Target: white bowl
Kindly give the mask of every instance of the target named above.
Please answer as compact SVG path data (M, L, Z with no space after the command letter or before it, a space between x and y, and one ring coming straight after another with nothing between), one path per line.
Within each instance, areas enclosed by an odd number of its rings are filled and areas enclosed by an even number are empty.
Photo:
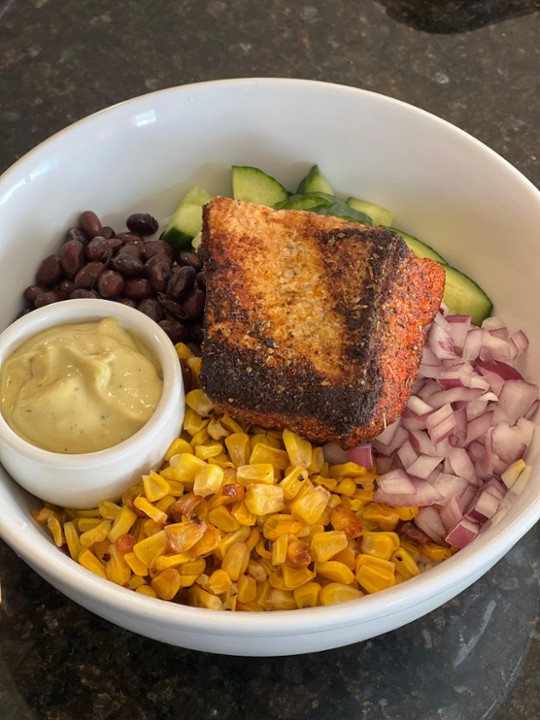
M303 80L245 79L213 82L165 90L126 102L79 122L33 150L4 175L0 182L1 268L10 268L4 279L0 322L4 327L17 312L21 290L30 283L39 259L55 249L61 236L82 210L90 208L113 227L134 211L150 212L162 220L170 215L182 194L196 183L213 193L228 193L231 164L258 165L289 187L316 161L339 191L370 199L395 211L395 224L432 245L452 263L474 277L484 287L511 328L523 327L531 338L526 373L533 382L540 383L540 241L540 200L538 191L507 162L473 138L440 119L398 101L363 90ZM199 650L240 655L284 655L316 651L360 641L401 626L436 608L475 581L509 550L540 517L540 469L538 460L539 436L528 453L535 463L528 485L497 525L485 529L475 541L438 567L388 590L343 605L270 613L223 613L188 607L144 597L94 576L62 554L30 519L30 509L37 503L3 473L0 485L0 531L4 540L40 574L79 604L125 628L165 642Z
M141 429L124 441L103 450L78 454L64 454L41 449L21 438L9 425L0 412L0 462L16 481L28 491L47 502L66 507L81 508L95 507L101 500L109 499L116 500L131 485L139 481L142 473L146 473L160 462L169 446L181 430L185 407L181 369L174 346L163 330L146 315L123 304L97 299L80 299L61 302L46 306L25 315L6 328L0 336L0 366L23 343L38 333L64 324L95 321L108 317L115 318L124 329L131 331L147 346L159 363L163 381L161 397L152 416Z

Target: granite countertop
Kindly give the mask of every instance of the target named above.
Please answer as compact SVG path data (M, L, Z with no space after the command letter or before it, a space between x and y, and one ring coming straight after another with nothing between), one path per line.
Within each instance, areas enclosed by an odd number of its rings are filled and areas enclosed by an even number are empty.
M92 0L1 0L0 13L0 173L44 138L87 114L127 98L172 85L223 77L270 76L311 78L362 87L407 101L449 120L489 145L538 185L538 17L536 0L363 0L308 0L298 3L281 0ZM163 645L120 629L78 607L43 581L0 540L0 717L9 720L154 720L172 718L238 720L255 718L333 720L533 720L540 717L540 528L538 524L485 576L449 603L410 625L367 642L315 654L285 658L236 658L200 653Z

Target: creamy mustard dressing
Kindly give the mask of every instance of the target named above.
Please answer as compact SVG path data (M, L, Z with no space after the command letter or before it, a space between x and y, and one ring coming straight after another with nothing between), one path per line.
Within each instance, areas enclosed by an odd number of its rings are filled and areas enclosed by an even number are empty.
M61 325L41 332L25 342L0 367L0 410L7 423L21 438L40 448L54 452L72 454L98 451L115 445L136 433L151 417L160 399L163 385L157 363L146 346L122 327L114 318L106 318L99 321Z

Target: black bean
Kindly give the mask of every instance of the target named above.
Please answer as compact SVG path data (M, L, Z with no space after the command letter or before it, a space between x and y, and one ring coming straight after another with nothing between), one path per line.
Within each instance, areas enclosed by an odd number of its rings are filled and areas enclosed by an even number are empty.
M139 301L153 296L153 291L148 279L139 277L130 277L125 280L124 293L125 296L134 300Z
M66 242L73 240L77 240L84 245L88 242L88 238L84 232L79 228L73 227L68 230L66 234L65 241Z
M141 249L141 258L145 261L156 255L166 255L171 258L173 257L174 251L170 244L160 240L146 241Z
M127 277L140 277L146 274L145 266L140 259L122 251L125 249L123 247L121 252L120 252L112 259L111 264L112 269Z
M106 270L98 277L97 287L100 294L105 298L115 298L121 295L124 290L125 282L122 275L112 270Z
M193 267L196 271L202 270L203 265L201 260L196 253L189 251L181 251L178 256L178 259L181 265Z
M109 247L112 253L115 254L123 247L124 243L123 239L115 236L110 238L106 238Z
M23 293L23 298L29 305L34 306L35 301L38 296L44 292L48 291L48 288L44 286L31 285L27 287Z
M144 239L141 235L137 233L127 232L121 232L116 234L116 237L121 238L125 242L133 242L140 245L144 245Z
M74 278L74 285L75 289L83 288L86 289L92 289L95 285L100 275L105 268L104 264L101 262L90 262L82 267Z
M196 280L196 285L203 290L206 290L206 277L204 271L201 271L197 273Z
M85 252L83 244L77 240L71 240L64 243L60 251L60 258L63 270L69 279L73 279L82 267L85 260Z
M115 232L113 228L109 226L103 226L102 229L102 236L108 239L112 238L115 234Z
M158 293L158 300L163 309L168 313L174 318L183 322L189 320L189 315L187 311L178 303L172 299L164 293Z
M146 267L150 267L153 263L164 262L171 268L173 264L173 260L170 256L163 254L156 254L149 258L145 263Z
M137 309L137 302L131 298L123 297L118 297L120 298L116 298L116 301L127 306Z
M134 213L127 218L126 225L129 230L137 233L143 236L148 236L154 234L158 229L159 225L157 220L151 215L147 213Z
M156 322L159 322L163 316L163 312L161 307L157 299L153 298L147 298L142 300L139 304L138 309L149 317Z
M90 239L102 234L102 230L103 230L101 222L96 214L92 211L84 211L79 218L79 226L87 236Z
M35 302L35 307L37 308L41 307L61 301L67 299L66 295L58 290L52 290L41 293L36 299Z
M204 292L198 288L195 288L182 303L182 308L187 315L190 322L195 322L203 317L206 296Z
M86 256L89 261L100 262L105 262L111 257L111 249L108 240L102 236L95 236L88 244L85 250Z
M167 292L174 300L179 301L186 297L193 288L196 276L196 272L194 268L187 266L179 267L173 267L172 273L167 286Z
M53 286L63 278L64 273L59 255L48 255L41 263L36 274L36 283L42 285Z
M95 291L84 288L75 288L69 296L69 299L83 299L88 298L95 299L99 297Z
M124 243L122 247L118 250L117 255L123 254L130 255L140 260L141 256L141 247L134 242L129 241Z
M180 322L168 319L164 319L157 324L165 331L173 343L184 342L189 338L189 329L180 323Z
M71 292L73 292L74 288L74 282L70 279L66 278L59 282L57 289L62 292L67 296L70 296Z
M167 287L168 282L171 275L171 269L169 264L164 260L156 262L146 265L146 270L147 276L154 290L158 292L163 292ZM163 256L153 256L156 257L165 257Z

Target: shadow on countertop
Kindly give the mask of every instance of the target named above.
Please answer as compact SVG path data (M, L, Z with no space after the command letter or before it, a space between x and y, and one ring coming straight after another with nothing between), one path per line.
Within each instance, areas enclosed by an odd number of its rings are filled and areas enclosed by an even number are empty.
M379 0L390 18L420 31L437 34L450 34L471 31L485 26L540 11L540 0Z

